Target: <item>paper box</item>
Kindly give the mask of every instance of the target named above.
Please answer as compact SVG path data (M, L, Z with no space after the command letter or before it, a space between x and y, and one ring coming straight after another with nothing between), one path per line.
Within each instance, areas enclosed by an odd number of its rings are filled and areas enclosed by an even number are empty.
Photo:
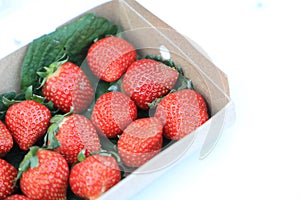
M105 17L111 21L121 26L124 31L123 35L128 40L136 47L140 55L153 54L158 55L162 53L167 56L170 54L172 60L183 68L184 74L193 81L195 89L206 99L211 117L206 123L184 138L170 145L159 154L134 172L104 194L100 199L126 199L133 195L159 176L182 159L195 151L199 152L199 157L203 158L212 150L218 139L224 127L232 121L233 115L233 104L230 98L228 81L226 75L209 60L198 46L190 40L186 38L144 8L135 1L128 0L111 1L105 4L99 6L87 12L92 12L99 16ZM0 93L14 90L18 91L20 82L20 69L27 47L25 46L0 61L0 70L1 74L0 85ZM70 21L80 18L78 16Z

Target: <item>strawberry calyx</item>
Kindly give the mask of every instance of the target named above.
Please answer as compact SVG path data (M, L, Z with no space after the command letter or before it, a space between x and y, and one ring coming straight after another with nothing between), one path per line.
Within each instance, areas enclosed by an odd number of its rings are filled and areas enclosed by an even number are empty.
M14 92L10 92L0 95L0 119L4 119L7 109L14 104L22 102L26 100L32 100L42 104L46 106L51 112L51 114L54 114L58 112L59 110L55 108L52 102L50 101L46 101L45 97L38 95L34 93L34 88L31 86L30 86L25 89L27 90L22 91L19 93Z
M26 92L18 96L19 98L15 98L18 97L12 98L10 99L4 96L2 98L2 103L6 106L8 107L16 103L23 102L21 101L28 100L33 100L39 103L44 103L45 99L44 97L37 95L33 93L33 88L34 87L30 86L24 91Z
M25 172L30 168L28 167L33 168L38 167L39 161L38 163L38 158L37 153L41 148L37 146L31 146L29 150L20 164L18 169L18 173L16 178L15 181L16 183L21 177L23 172Z
M59 141L57 140L56 136L58 132L60 125L63 121L65 117L70 115L73 113L74 109L72 106L69 112L62 115L63 114L58 114L53 116L50 120L51 125L49 127L45 136L44 137L44 143L43 147L45 147L52 150L58 148L60 145Z
M92 152L88 155L96 155L109 156L113 156L119 164L120 162L121 164L121 159L119 155L114 151L106 150L104 149L100 149L102 150ZM80 151L77 157L78 161L81 162L85 160L86 158L86 149L84 149Z
M175 88L170 91L171 92L177 91L181 90L188 89L194 90L194 87L192 82L191 79L188 78L181 74L180 73L177 81L174 87Z
M67 62L69 58L68 57L65 53L63 56L56 61L52 63L48 66L42 67L44 68L40 69L44 71L40 71L36 72L40 78L39 81L40 84L38 88L36 89L39 89L43 87L49 77L51 77L57 70L61 65Z
M117 162L120 165L118 166L122 166L123 164L119 155L116 151L112 150L100 149L102 150L92 152L89 154L90 156L95 155L110 156L114 157ZM81 150L78 154L77 158L79 162L81 162L85 160L86 158L86 149L82 149L84 150Z

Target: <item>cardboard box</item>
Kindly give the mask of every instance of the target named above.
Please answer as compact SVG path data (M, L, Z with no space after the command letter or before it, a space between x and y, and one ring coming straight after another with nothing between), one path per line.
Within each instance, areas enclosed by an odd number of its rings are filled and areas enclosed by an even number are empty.
M229 85L226 75L211 62L197 45L166 24L136 2L131 0L115 0L99 6L85 13L92 12L99 16L105 17L111 21L121 26L124 31L124 37L131 42L137 48L139 55L153 54L157 55L161 53L163 47L167 49L172 59L183 68L185 75L193 81L196 90L203 95L208 104L209 110L211 117L206 123L184 138L170 145L159 154L134 172L104 194L100 199L127 199L133 195L162 174L171 167L185 157L196 151L200 152L200 158L204 158L214 147L224 127L232 122L234 116L233 105L229 95ZM0 93L14 90L18 91L20 83L20 69L27 47L25 46L0 61L0 70L1 74L0 85ZM70 22L80 17L73 18Z

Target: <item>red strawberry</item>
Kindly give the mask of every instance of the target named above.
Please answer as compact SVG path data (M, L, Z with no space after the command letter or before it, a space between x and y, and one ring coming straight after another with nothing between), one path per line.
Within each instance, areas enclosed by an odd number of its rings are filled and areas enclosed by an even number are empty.
M13 145L13 140L12 136L10 132L6 126L1 120L0 123L0 157L2 157L4 156L9 152Z
M55 200L59 199L63 200L66 199L66 194L68 183L69 168L67 163L63 156L56 152L48 150L40 149L34 146L35 147L31 147L29 153L25 157L21 164L19 169L22 169L22 172L20 182L20 187L23 193L28 197L33 199L42 200Z
M86 150L86 156L93 152L100 150L100 140L97 133L96 129L92 123L89 119L82 115L77 114L73 114L68 116L56 116L51 119L55 119L54 126L58 128L58 134L55 136L60 145L55 150L65 157L65 158L70 165L78 161L77 156L83 149ZM53 125L51 125L49 129L52 129ZM50 136L50 142L52 137ZM48 129L48 134L50 134L49 131Z
M30 146L31 146L41 137L46 133L51 117L50 110L44 105L40 103L36 102L32 100L25 100L25 101L13 104L7 111L5 121L8 128L11 131L12 135L16 142L22 150L28 150Z
M34 200L23 195L17 194L13 195L12 195L4 199L7 200Z
M182 90L166 95L158 105L154 116L158 118L163 122L164 126L164 135L168 138L174 140L178 140L182 138L194 130L208 120L209 117L207 111L207 107L205 102L202 96L193 90L187 89Z
M130 43L123 39L117 37L112 36L101 39L96 42L89 48L87 56L87 61L90 68L93 73L99 78L105 81L110 82L116 81L118 79L123 75L132 62L136 61L136 52L134 47Z
M148 104L155 100L155 99L163 96L169 92L172 89L176 82L179 74L177 70L169 67L162 63L149 59L143 59L135 62L130 66L124 76L123 83L123 89L127 95L131 97L135 102L138 107L142 109L147 109L149 108Z
M58 108L62 111L66 113L70 111L71 107L74 107L74 112L78 113L82 112L89 106L93 99L94 91L89 80L80 67L70 62L63 61L59 62L56 62L45 68L47 72L38 72L39 75L44 78L42 92L46 99L53 102L54 106Z
M18 171L10 164L6 161L2 159L0 159L0 199L3 199L10 195L13 191L15 187L15 180L17 176Z
M104 193L120 181L121 177L120 170L118 164L115 159L111 156L105 156L97 154L90 156L83 161L75 165L71 170L69 179L69 183L72 191L77 195L83 198L88 199L97 199Z
M99 129L99 131L105 135L109 138L115 137L123 131L129 123L136 119L137 115L137 109L133 101L129 97L124 94L120 92L110 92L104 94L97 100L95 105L91 116L93 124Z
M142 118L134 121L126 128L118 141L118 150L121 158L125 165L132 167L139 167L160 152L162 145L163 138L162 136L163 126L159 120L155 118Z

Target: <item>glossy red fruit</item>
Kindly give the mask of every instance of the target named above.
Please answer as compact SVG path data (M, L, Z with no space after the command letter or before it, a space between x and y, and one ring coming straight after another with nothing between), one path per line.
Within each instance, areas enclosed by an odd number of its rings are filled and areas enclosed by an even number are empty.
M14 182L17 176L18 170L16 169L10 164L6 161L2 159L0 159L0 199L3 199L10 195L14 190L15 186L15 182Z
M59 125L59 129L56 138L61 145L55 150L65 157L65 158L70 165L78 161L77 157L80 152L84 149L86 153L85 154L87 157L91 152L100 151L100 140L97 133L96 129L92 123L89 119L82 115L77 114L74 114L64 117L63 121Z
M56 62L52 64L47 68L49 72L40 76L46 76L42 91L43 94L48 101L52 101L55 107L66 113L70 111L71 107L75 108L74 109L74 113L80 113L87 109L93 99L94 95L94 91L89 80L80 67L70 62Z
M48 150L39 149L34 156L37 156L38 162L36 167L30 167L22 173L20 181L20 187L23 193L28 197L33 199L42 200L58 200L56 199L64 200L66 199L66 195L68 183L69 168L67 163L63 156L56 152Z
M194 90L186 89L172 93L171 93L164 97L158 105L154 116L158 118L163 122L164 126L164 136L170 139L174 140L178 140L182 138L193 131L198 127L208 120L209 117L207 111L207 107L204 98Z
M159 119L153 118L142 118L134 121L126 128L118 141L118 150L121 158L124 164L130 167L138 167L146 162L159 153L162 147L163 136L162 136L163 126Z
M72 168L70 173L69 182L71 189L74 193L80 197L87 199L97 199L104 193L119 182L121 178L120 170L117 162L112 156L92 155L87 158L83 161L77 164Z
M13 140L12 136L10 132L6 126L1 120L0 122L0 158L6 155L10 150L13 146Z
M122 133L122 132L132 121L136 119L137 115L137 109L134 103L129 97L124 94L120 92L111 92L103 94L97 101L92 112L91 118L93 123L98 129L101 133L105 135L109 138L113 138Z
M122 84L124 92L133 99L138 107L142 109L149 109L148 104L155 100L155 99L163 96L169 92L172 89L176 82L179 74L177 70L169 67L162 63L149 59L143 59L135 62L130 66L124 76Z
M7 200L34 200L23 195L17 194L13 195L12 195L4 199Z
M87 57L87 61L90 68L93 73L99 78L105 81L110 82L116 81L118 79L123 75L132 62L136 61L136 52L134 47L130 43L123 39L117 37L111 36L99 40L92 45L91 46L88 51Z
M7 111L5 119L6 124L8 128L11 132L14 139L19 146L23 150L27 150L40 138L46 133L51 118L51 114L49 109L44 105L40 103L36 102L32 100L25 100L25 101L18 103L13 104Z

